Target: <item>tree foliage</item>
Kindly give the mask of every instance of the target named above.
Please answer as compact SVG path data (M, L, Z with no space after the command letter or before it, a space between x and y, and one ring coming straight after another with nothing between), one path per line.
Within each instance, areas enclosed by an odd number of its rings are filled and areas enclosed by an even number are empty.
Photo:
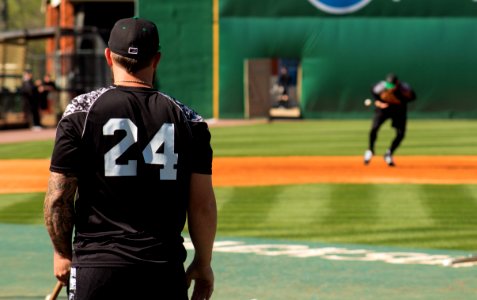
M45 12L44 8L46 1L44 0L0 0L2 8L6 3L6 14L3 15L5 19L6 30L33 29L45 27ZM37 41L30 41L28 48L30 54L43 54L45 49L45 40L39 40Z
M42 4L43 0L7 0L7 29L12 30L17 29L40 28L44 26L45 22L45 13L42 9Z

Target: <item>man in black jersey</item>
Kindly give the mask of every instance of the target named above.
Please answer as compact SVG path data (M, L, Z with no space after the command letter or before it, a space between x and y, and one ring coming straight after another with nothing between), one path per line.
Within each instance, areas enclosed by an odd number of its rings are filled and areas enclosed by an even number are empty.
M368 165L375 153L375 145L377 138L379 129L386 120L392 119L392 126L395 130L396 134L389 147L384 154L384 159L387 165L391 167L395 166L393 158L394 153L401 143L405 136L407 119L407 106L408 102L414 101L417 96L409 84L399 80L395 74L391 73L386 76L386 79L380 81L374 85L371 91L374 99L375 110L371 129L369 133L369 145L364 155L364 164Z
M214 278L211 266L212 247L215 236L217 219L215 198L211 182L212 156L208 126L201 116L171 97L153 89L153 77L160 59L158 31L155 25L147 20L130 18L119 20L112 29L105 55L108 64L112 69L114 84L76 97L67 107L58 125L55 144L51 160L49 184L44 207L45 223L52 241L54 250L54 274L65 286L69 280L69 299L188 299L187 290L191 280L195 281L192 299L210 299L213 290ZM183 265L186 255L181 234L187 218L190 239L195 247L195 258L185 272Z

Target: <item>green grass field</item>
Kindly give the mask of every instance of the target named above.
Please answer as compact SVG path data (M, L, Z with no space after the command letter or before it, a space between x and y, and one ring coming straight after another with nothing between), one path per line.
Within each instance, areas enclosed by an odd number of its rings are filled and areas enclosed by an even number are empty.
M261 187L230 187L216 188L219 211L218 236L257 237L290 240L401 246L423 248L477 250L477 185L392 185L316 184ZM281 122L232 127L211 127L215 156L342 155L361 155L366 147L369 121L315 121ZM477 121L410 120L407 137L397 155L474 155L477 148ZM30 194L0 195L0 222L38 224L42 223L41 209L43 193ZM0 159L25 158L48 158L51 152L52 141L1 145L0 150ZM377 151L383 151L395 133L385 124L378 139Z
M211 127L213 149L215 157L234 156L277 156L300 155L362 155L367 145L368 130L371 124L369 120L322 120L318 121L277 121L269 123L230 127ZM408 124L408 132L402 146L398 151L397 155L477 155L477 120L411 120ZM40 141L4 144L0 148L0 159L29 158L49 158L54 141ZM381 129L376 146L377 152L382 153L387 148L394 133L388 122Z
M459 256L477 251L477 185L375 184L303 184L295 185L252 187L216 187L216 193L219 212L218 241L244 241L249 244L295 244L321 248L333 247L352 249L362 248L385 253L402 251ZM475 287L475 268L445 268L441 266L404 265L359 261L336 261L317 258L299 259L286 256L270 256L217 252L213 255L216 277L216 289L213 300L348 299L471 299L477 291ZM277 122L233 127L211 127L214 156L362 155L366 147L370 120L335 121L322 120L318 121ZM43 226L42 209L44 193L0 194L0 233L4 247L0 251L0 282L0 300L42 300L54 285L51 269L51 246ZM477 121L423 120L411 120L407 137L396 155L476 155L477 143ZM49 158L54 141L0 144L0 159L22 159ZM376 151L383 153L393 136L390 126L385 124L380 133Z
M367 146L368 138L368 131L371 125L369 120L344 121L340 120L325 120L321 121L304 121L274 122L267 124L259 124L248 126L211 128L215 156L277 156L300 155L362 155ZM477 155L477 121L447 120L411 120L408 124L407 136L402 145L397 151L397 155ZM385 123L379 133L376 149L377 153L383 153L389 145L394 134L389 123Z

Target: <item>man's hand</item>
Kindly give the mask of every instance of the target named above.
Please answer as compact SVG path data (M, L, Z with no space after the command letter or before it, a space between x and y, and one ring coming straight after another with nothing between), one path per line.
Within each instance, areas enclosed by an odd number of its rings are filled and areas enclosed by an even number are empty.
M214 289L214 276L213 271L210 265L211 264L201 265L194 260L188 268L186 272L186 279L189 288L193 279L195 281L194 288L191 300L206 300L210 299Z
M67 284L70 274L71 264L71 260L70 258L66 258L62 256L56 252L54 252L54 274L57 279L64 285L68 285Z
M211 175L192 173L191 180L190 195L188 211L188 227L191 240L194 246L195 253L193 261L186 271L186 278L189 287L192 280L195 280L194 288L191 300L207 300L211 297L214 287L214 275L211 267L212 253L217 224L217 213L216 202L212 184Z
M375 102L375 106L379 108L384 109L390 106L388 105L390 104L377 100Z

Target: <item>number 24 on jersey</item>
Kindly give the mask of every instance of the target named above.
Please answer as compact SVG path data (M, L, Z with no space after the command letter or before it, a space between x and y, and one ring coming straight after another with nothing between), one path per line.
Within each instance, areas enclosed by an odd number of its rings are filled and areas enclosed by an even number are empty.
M130 119L124 118L111 118L103 127L103 135L107 136L114 135L115 131L121 130L126 132L126 136L118 143L109 150L104 156L105 176L137 176L137 160L128 160L127 164L117 164L117 159L134 144L137 142L138 131L137 127ZM175 180L177 176L177 171L174 167L178 160L178 154L174 152L174 124L165 122L152 138L142 153L145 163L149 164L164 165L160 172L160 176L161 180ZM157 153L157 150L164 144L164 149L163 153Z

